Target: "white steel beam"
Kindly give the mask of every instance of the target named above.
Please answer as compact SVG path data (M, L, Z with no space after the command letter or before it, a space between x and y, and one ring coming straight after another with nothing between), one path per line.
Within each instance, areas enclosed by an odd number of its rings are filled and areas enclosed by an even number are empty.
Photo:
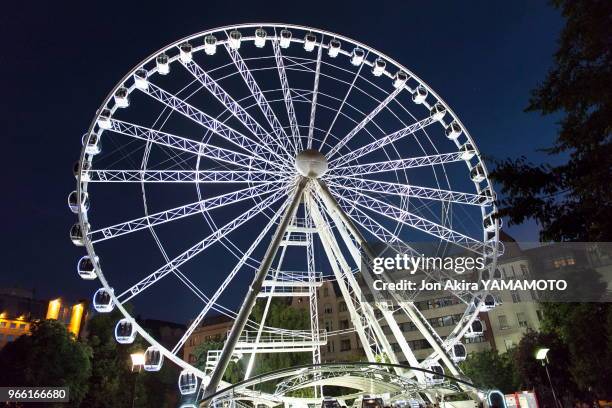
M281 51L279 41L278 39L275 39L270 42L272 42L277 68L278 70L284 98L292 134L295 141L295 145L298 150L302 150L303 146L298 125L297 120L287 76Z
M250 171L199 170L102 170L94 169L83 173L91 177L89 182L98 183L124 183L128 182L139 183L143 182L146 183L264 183L273 182L282 183L288 180L282 177L282 173L272 173L258 170Z
M321 65L322 54L323 48L320 43L318 50L316 66L312 99L311 105L311 109L309 125L309 130L307 144L307 149L311 149L312 147L313 136L315 121L316 110L319 84ZM321 39L321 43L324 41Z
M359 176L367 174L406 169L449 163L454 162L465 161L462 157L463 153L459 152L448 153L425 156L417 157L381 162L369 163L347 166L336 168L330 168L329 174L336 176Z

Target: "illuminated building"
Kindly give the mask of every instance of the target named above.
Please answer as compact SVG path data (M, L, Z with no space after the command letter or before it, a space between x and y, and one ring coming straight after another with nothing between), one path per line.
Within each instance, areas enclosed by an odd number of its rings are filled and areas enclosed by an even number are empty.
M74 336L78 338L82 333L88 317L87 311L88 307L87 302L81 301L77 303L64 301L60 298L49 300L35 299L33 291L19 288L0 288L0 348L13 341L22 335L30 333L32 323L45 319L51 319L63 322Z

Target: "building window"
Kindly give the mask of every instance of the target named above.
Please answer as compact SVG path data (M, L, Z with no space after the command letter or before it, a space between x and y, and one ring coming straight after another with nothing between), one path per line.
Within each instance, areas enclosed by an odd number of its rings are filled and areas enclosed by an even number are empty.
M325 304L324 307L324 313L329 314L333 313L332 312L332 308L331 304Z
M335 351L334 341L332 340L328 340L327 345L327 352L331 353Z
M324 287L323 290L323 295L324 297L328 297L329 295L329 291L328 287Z
M325 322L325 329L327 332L331 332L333 330L333 326L332 322L333 321L327 320Z
M527 266L525 264L521 264L521 269L523 276L527 276L529 272Z
M514 303L518 303L522 301L521 300L519 293L516 291L511 291L512 302Z
M19 327L21 330L25 330L26 325L27 324L23 323L19 325Z
M557 269L567 266L570 266L575 265L575 260L572 255L568 255L563 257L553 259L552 263L554 268Z
M507 317L506 315L499 315L498 318L500 329L505 329L509 328Z
M350 339L342 339L340 342L340 351L347 351L351 350L351 346Z
M465 338L464 341L466 344L477 343L482 343L487 341L484 335L478 335L474 337Z
M12 322L14 323L10 323L10 328L13 329L17 327L16 323Z
M14 336L12 335L7 335L7 342L12 342L14 340Z
M528 322L524 313L522 312L518 312L517 315L518 325L521 327L528 327Z
M401 351L401 348L399 344L397 343L392 343L391 345L392 349L394 352L398 352Z
M339 304L339 311L341 312L343 312L347 311L347 306L345 302L343 301L342 300Z
M348 319L345 319L340 321L340 329L343 330L348 329L349 327L349 323Z
M506 339L505 338L504 343L506 348L506 352L514 347L514 342L512 340Z

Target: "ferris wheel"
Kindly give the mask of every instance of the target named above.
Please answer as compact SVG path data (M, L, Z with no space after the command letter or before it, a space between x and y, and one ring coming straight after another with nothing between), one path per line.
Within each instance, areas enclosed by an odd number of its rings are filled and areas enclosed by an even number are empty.
M81 278L101 283L93 297L93 308L102 314L118 308L123 315L114 332L119 343L131 343L139 335L150 345L145 354L145 370L156 371L169 361L182 368L178 384L182 395L213 395L223 384L222 377L230 361L244 358L247 379L252 376L255 356L262 353L311 352L313 365L321 363L321 347L336 333L320 329L316 293L326 279L336 281L367 360L375 363L383 355L391 364L405 361L426 371L392 369L398 376L426 386L443 381L439 373L461 376L457 363L467 355L461 339L483 333L478 314L497 305L492 294L462 290L447 293L464 305L464 313L449 336L442 337L414 303L419 291L366 302L360 283L375 279L370 268L361 269L361 260L375 257L373 245L383 244L395 251L419 255L412 242L432 242L439 254L456 248L486 259L486 266L477 276L492 276L501 248L493 187L474 141L455 113L427 84L405 67L379 51L338 34L307 27L281 24L243 24L202 32L174 42L143 60L122 78L103 101L84 136L80 159L73 167L78 186L68 197L69 208L79 216L70 233L73 243L87 250L76 266ZM235 320L222 349L209 351L205 367L196 367L180 355L183 347L198 326L212 313L222 313ZM177 310L189 310L187 330L176 344L166 345L142 328L134 317L151 305ZM265 320L272 298L308 298L311 326L303 331L270 326ZM433 350L427 358L417 360L397 321L400 315L409 319ZM332 373L319 367L312 371L309 384L323 384ZM453 278L445 272L425 271L427 280L442 281ZM258 298L265 306L261 322L250 315ZM295 384L295 375L281 384ZM282 397L282 385L274 398Z

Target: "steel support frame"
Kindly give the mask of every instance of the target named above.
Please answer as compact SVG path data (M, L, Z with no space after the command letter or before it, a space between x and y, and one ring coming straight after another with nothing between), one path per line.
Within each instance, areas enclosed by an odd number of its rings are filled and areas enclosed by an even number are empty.
M225 371L229 363L239 338L245 326L255 304L262 285L276 255L282 239L290 222L295 215L297 208L309 179L303 177L298 180L295 190L285 213L265 254L259 269L255 275L245 299L240 310L228 335L221 354L204 393L205 397L215 393Z

